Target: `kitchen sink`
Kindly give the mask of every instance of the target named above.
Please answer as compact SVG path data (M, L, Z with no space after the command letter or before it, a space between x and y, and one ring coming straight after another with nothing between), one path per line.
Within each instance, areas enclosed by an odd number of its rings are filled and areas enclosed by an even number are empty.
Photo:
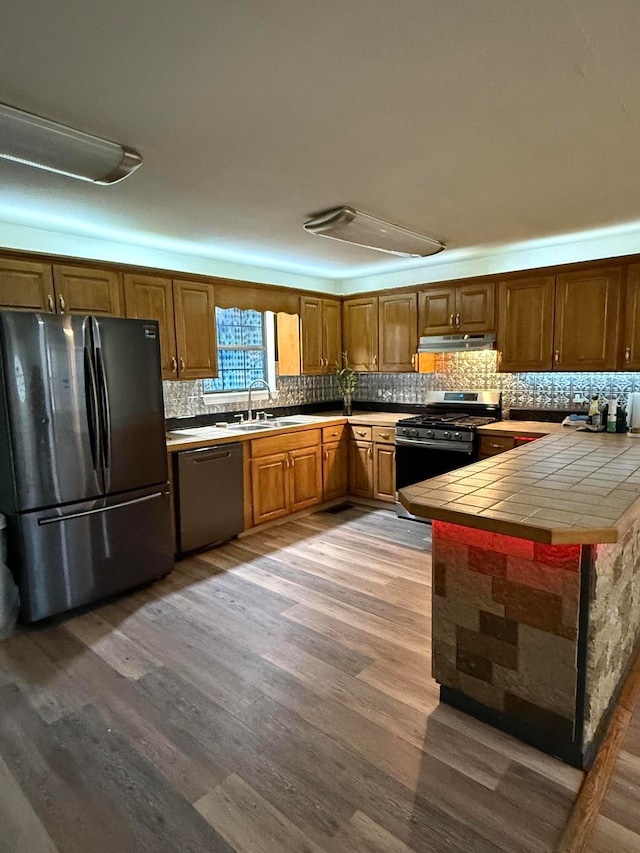
M276 428L277 424L261 421L259 422L253 421L251 422L246 422L230 425L228 430L237 431L235 430L248 431L263 430Z

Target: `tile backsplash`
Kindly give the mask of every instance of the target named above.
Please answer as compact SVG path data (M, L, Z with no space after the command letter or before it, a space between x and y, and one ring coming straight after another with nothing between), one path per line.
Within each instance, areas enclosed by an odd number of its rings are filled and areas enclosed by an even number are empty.
M386 404L424 402L427 392L433 390L478 390L495 389L503 391L503 410L506 415L511 407L541 408L580 408L580 403L574 402L575 395L580 395L586 401L595 393L605 398L616 397L625 404L629 392L640 391L640 373L531 373L509 374L496 372L497 352L482 352L445 354L436 356L435 372L426 374L394 374L362 373L354 400ZM247 403L205 405L202 399L203 389L201 380L186 382L164 382L165 416L171 418L244 410ZM292 406L306 403L335 401L339 397L333 376L279 376L273 405Z
M247 407L246 399L236 403L225 403L206 405L203 401L203 380L191 381L167 381L163 382L165 413L166 418L188 417L234 411L244 411ZM286 376L276 378L277 390L273 395L273 401L270 405L261 399L258 405L259 410L273 406L293 406L307 403L336 401L340 398L334 379L330 374L325 376Z
M506 415L512 407L574 409L580 409L582 404L573 401L576 394L586 402L596 393L604 398L617 397L621 403L626 403L628 392L640 391L640 373L528 373L510 374L497 372L497 353L493 351L467 353L450 353L436 356L435 372L426 374L362 374L355 398L356 400L386 403L423 403L427 392L433 390L480 390L495 389L503 392L503 411Z

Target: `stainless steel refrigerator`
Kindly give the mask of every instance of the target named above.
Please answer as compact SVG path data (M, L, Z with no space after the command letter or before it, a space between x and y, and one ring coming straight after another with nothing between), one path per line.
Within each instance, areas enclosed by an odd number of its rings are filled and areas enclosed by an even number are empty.
M154 321L4 311L0 313L0 511L8 517L9 559L20 589L22 618L29 623L166 575L173 566L158 324Z

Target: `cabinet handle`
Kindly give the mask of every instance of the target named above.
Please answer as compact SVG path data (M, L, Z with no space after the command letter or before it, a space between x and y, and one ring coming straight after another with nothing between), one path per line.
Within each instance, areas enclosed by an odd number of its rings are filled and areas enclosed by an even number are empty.
M387 440L390 438L390 434L388 433L381 433L380 435L383 439Z
M337 432L332 432L331 435L332 437L336 437L340 434Z
M366 437L367 433L364 431L360 431L356 430L356 434L362 437Z
M55 314L55 302L53 297L50 293L47 297L47 304L48 312L53 314L54 312Z
M554 360L555 362L559 362L560 358L560 355L559 350L556 349L554 355Z
M374 367L377 367L378 361L378 356L376 355L373 356L373 361Z
M626 362L629 362L631 357L631 348L626 346L625 351L624 358Z
M183 357L180 357L179 361L180 365L180 370L183 371L185 370L185 362Z
M502 449L502 445L489 442L489 446L495 449Z
M323 458L326 462L328 459L328 451L325 449L323 452Z
M459 327L460 325L460 315L458 312L456 315L456 326Z
M291 457L289 457L290 461L290 464L292 468L295 466L295 458Z
M452 312L450 315L449 322L449 326L452 327L454 326L454 315Z
M59 297L59 303L60 313L64 314L66 309L66 303L64 298L62 294Z
M367 452L368 455L370 459L371 458L373 454L371 445L368 449Z
M289 467L289 458L287 457L285 457L284 461L284 465L285 469L288 469Z
M171 358L172 373L177 374L177 371L178 367L176 357L175 359L175 356Z
M412 362L412 366L415 372L416 368L416 363L417 355L418 354L414 353L411 360Z

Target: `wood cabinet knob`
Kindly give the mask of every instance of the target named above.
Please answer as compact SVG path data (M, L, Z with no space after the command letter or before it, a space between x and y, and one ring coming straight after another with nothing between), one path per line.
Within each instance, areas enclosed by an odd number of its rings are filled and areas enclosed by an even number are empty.
M630 347L626 347L624 357L625 361L630 361L631 355L631 349Z
M554 358L555 362L559 362L560 358L560 355L559 350L556 349L554 354Z

